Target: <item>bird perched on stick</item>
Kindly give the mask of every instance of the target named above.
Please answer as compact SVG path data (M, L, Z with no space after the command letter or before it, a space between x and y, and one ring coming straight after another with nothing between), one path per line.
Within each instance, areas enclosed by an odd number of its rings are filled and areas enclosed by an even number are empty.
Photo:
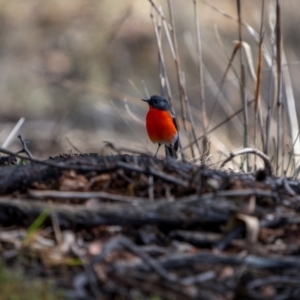
M164 144L165 146L166 156L174 157L176 160L177 156L176 152L178 149L179 137L177 125L176 121L175 116L172 111L168 100L160 96L154 95L147 99L141 99L146 102L147 102L149 106L149 110L146 116L146 127L148 135L151 141L158 144L158 147L155 156L156 156L161 145Z

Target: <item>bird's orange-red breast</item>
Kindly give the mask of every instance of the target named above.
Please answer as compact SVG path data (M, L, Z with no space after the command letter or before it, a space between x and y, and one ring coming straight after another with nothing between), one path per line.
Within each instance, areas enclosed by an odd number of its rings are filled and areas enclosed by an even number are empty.
M164 97L154 95L147 99L141 99L146 102L147 102L149 106L149 110L146 116L146 127L148 135L151 141L158 144L156 155L161 144L163 144L166 146L166 154L175 158L177 157L176 152L178 149L178 131L175 117L171 110L169 103Z

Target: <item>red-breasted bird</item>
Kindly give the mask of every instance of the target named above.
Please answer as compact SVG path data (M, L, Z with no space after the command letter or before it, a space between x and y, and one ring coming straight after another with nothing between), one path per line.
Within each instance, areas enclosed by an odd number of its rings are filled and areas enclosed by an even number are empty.
M146 116L146 127L148 135L151 141L158 144L158 147L155 156L156 156L161 145L161 144L165 144L166 155L174 158L178 158L176 152L178 149L179 135L176 121L175 116L171 110L168 100L160 96L154 95L147 99L141 99L146 102L147 102L149 106L149 110Z

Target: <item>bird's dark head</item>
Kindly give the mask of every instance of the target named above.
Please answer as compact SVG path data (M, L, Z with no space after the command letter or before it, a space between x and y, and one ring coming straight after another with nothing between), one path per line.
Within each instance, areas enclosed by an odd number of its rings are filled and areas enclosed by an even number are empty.
M144 101L148 103L150 107L152 107L156 109L162 110L166 110L170 111L171 110L170 105L168 101L168 100L161 96L154 95L147 99L141 99Z

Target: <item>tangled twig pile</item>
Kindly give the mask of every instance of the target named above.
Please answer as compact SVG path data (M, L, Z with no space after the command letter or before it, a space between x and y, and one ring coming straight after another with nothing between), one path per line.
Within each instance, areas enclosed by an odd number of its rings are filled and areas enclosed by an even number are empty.
M72 297L79 299L94 298L113 299L119 295L128 300L140 295L158 295L164 298L193 299L290 299L300 294L299 249L299 182L282 178L252 174L230 173L210 169L172 160L160 160L152 157L127 155L105 156L91 155L67 155L54 158L40 164L34 163L22 166L3 166L0 170L0 253L5 261L23 267L27 274L55 276L58 285L65 287Z

